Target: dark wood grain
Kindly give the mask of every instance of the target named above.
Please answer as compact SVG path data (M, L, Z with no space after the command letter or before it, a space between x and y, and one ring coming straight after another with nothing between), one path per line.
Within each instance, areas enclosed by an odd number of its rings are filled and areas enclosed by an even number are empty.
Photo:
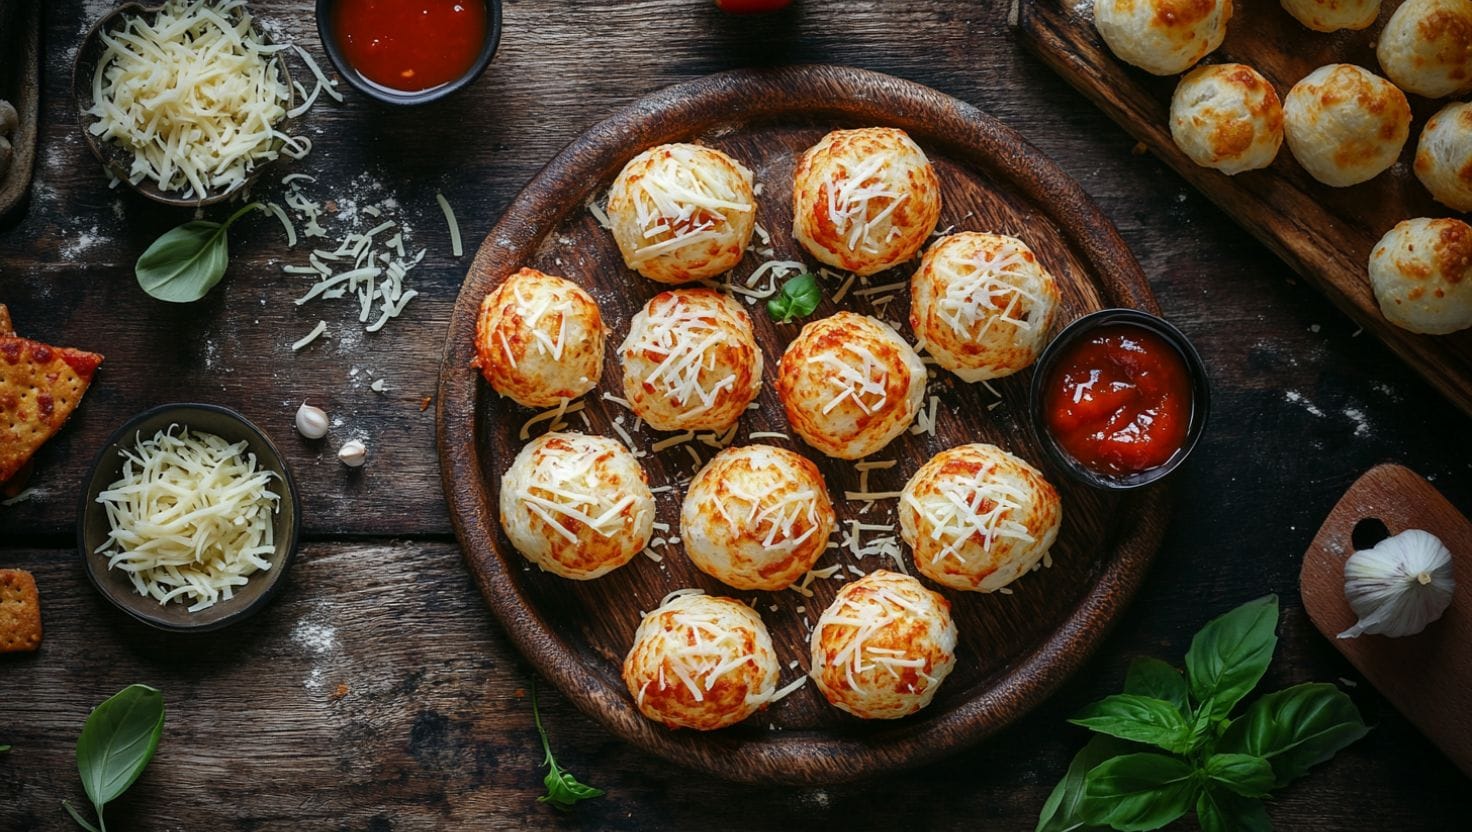
M16 110L19 121L14 133L9 138L13 153L8 168L0 173L0 219L5 218L25 197L33 175L39 127L38 120L42 68L40 48L41 26L41 9L39 5L21 0L0 0L0 100L9 101Z
M1067 0L1014 0L1012 18L1024 44L1166 163L1322 291L1349 316L1388 345L1464 411L1472 415L1472 330L1441 336L1416 335L1393 325L1380 312L1366 274L1372 246L1399 221L1457 214L1432 200L1410 167L1422 124L1447 102L1411 97L1415 119L1399 163L1367 183L1336 189L1315 181L1293 159L1286 144L1270 168L1231 176L1195 164L1173 144L1169 127L1170 99L1178 78L1153 76L1116 59L1092 26L1092 7ZM1379 71L1373 46L1381 28L1399 3L1385 2L1375 25L1366 31L1323 34L1307 30L1276 3L1238 3L1223 45L1209 57L1209 62L1242 62L1260 71L1283 96L1299 80L1324 63L1349 62Z
M1404 466L1387 464L1375 467L1358 479L1332 509L1304 557L1299 581L1306 612L1316 628L1466 774L1472 777L1472 659L1465 647L1472 642L1472 588L1465 576L1472 574L1472 523L1421 476ZM1411 529L1425 530L1440 539L1452 553L1453 574L1459 578L1450 607L1420 634L1391 639L1381 635L1363 635L1349 640L1337 637L1358 620L1345 597L1344 561L1353 553L1360 523L1378 521L1392 535Z
M947 592L961 634L958 666L929 708L909 720L867 722L844 716L809 685L739 726L712 734L669 730L640 716L618 675L641 615L672 590L698 585L711 594L751 596L773 637L785 680L805 671L810 627L855 567L866 572L896 564L832 550L816 566L843 565L835 580L814 582L810 598L791 592L739 593L699 573L676 543L658 565L643 558L596 581L575 582L533 570L500 531L495 505L502 476L526 441L518 433L532 412L497 396L470 366L481 299L522 265L570 278L597 297L615 343L647 299L666 288L625 269L611 237L585 210L632 156L659 143L693 140L718 148L753 170L762 186L756 217L770 232L778 260L805 258L791 236L792 170L802 152L833 128L861 126L900 126L924 148L941 178L942 208L939 227L1021 236L1059 282L1061 301L1054 331L1086 313L1110 306L1156 307L1138 266L1109 223L1065 174L1005 126L957 100L890 76L834 66L724 73L661 91L629 106L577 139L522 191L483 243L462 289L446 344L438 416L444 484L465 554L489 604L527 656L581 706L631 742L716 775L751 782L828 783L850 780L936 759L1000 729L1027 711L1088 654L1136 587L1167 522L1166 485L1121 494L1092 490L1050 470L1063 498L1065 523L1052 553L1054 568L1021 578L1007 595ZM904 434L872 457L899 461L895 469L870 475L873 490L897 490L933 453L971 441L994 443L1048 470L1028 420L1029 370L993 382L1002 406L988 389L938 373L930 387L944 402L934 437ZM828 458L799 442L778 440L814 460L834 496L839 522L896 523L895 504L837 499L860 486L852 463ZM644 458L651 485L672 489L660 497L659 520L679 530L679 506L696 465L681 446ZM609 351L599 388L584 398L587 432L611 436L622 407L600 399L598 391L622 391L618 351ZM878 306L859 289L837 304L827 297L811 319L843 309L881 317L908 334L907 288L898 300ZM743 417L733 444L753 431L790 432L769 376L754 412ZM754 307L753 327L768 368L774 368L801 324L777 325ZM913 263L875 275L865 283L906 287ZM751 252L733 272L739 282L766 258ZM646 449L668 434L640 429L635 444Z

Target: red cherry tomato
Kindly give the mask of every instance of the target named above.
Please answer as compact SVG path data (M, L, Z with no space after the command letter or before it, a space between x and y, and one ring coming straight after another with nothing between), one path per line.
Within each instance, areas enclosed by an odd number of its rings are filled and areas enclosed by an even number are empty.
M791 0L715 0L715 5L721 10L728 13L741 15L748 14L758 14L772 12L785 8L791 4Z

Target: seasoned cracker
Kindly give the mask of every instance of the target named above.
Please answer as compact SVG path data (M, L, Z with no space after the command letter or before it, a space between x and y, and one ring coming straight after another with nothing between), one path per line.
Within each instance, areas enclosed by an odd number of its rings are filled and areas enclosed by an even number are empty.
M39 596L34 577L26 570L0 569L0 653L23 652L32 652L38 649L42 640L42 628Z
M14 336L15 334L10 314L8 308L5 304L0 304L0 336Z
M42 445L62 427L78 404L103 356L70 348L54 347L14 336L0 336L0 482L8 479L28 461Z

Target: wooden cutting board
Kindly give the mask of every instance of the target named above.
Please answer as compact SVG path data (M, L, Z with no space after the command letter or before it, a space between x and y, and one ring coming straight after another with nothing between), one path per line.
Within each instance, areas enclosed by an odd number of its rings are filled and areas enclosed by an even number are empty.
M1388 699L1465 773L1472 778L1472 523L1421 476L1403 466L1388 464L1373 468L1354 483L1330 513L1304 557L1300 577L1302 600L1314 625ZM1422 529L1438 537L1452 552L1456 584L1453 601L1443 616L1419 634L1394 639L1372 634L1344 640L1337 637L1357 620L1344 595L1343 563L1358 548L1367 548L1387 533L1396 534L1409 529Z
M1380 314L1365 272L1371 247L1398 222L1408 218L1458 216L1432 200L1409 167L1425 119L1446 103L1409 96L1415 118L1400 162L1371 181L1348 188L1331 188L1315 181L1295 162L1285 143L1275 163L1266 169L1230 176L1195 164L1174 146L1168 127L1169 102L1179 77L1157 77L1115 59L1092 25L1092 0L1014 0L1010 18L1023 44L1299 273L1367 331L1377 336L1460 408L1472 415L1472 329L1448 336L1415 335L1392 325ZM1255 67L1275 85L1280 97L1311 70L1328 63L1349 62L1380 71L1372 45L1398 1L1383 2L1380 20L1362 32L1315 33L1302 26L1272 0L1247 3L1238 1L1223 46L1205 60L1210 63L1239 62Z
M31 0L0 0L0 98L11 102L19 115L19 126L10 138L14 153L9 169L0 174L0 219L4 219L23 199L32 178L36 151L38 106L40 91L40 31L42 3Z

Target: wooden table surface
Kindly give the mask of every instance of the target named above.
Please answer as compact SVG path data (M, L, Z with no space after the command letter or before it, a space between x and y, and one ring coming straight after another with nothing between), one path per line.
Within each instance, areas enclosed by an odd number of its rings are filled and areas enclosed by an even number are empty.
M0 757L0 830L67 829L59 800L83 801L72 750L88 708L132 681L161 687L170 709L162 747L144 777L108 811L112 829L336 829L804 827L1026 829L1085 735L1064 720L1085 703L1117 690L1129 657L1151 653L1178 663L1193 632L1209 617L1270 590L1283 596L1282 645L1264 686L1342 679L1375 731L1269 804L1280 830L1445 830L1464 824L1472 809L1467 781L1321 638L1305 618L1295 585L1301 556L1326 512L1357 475L1378 461L1397 460L1428 476L1459 508L1472 508L1472 451L1468 420L1156 160L1132 153L1133 142L1017 45L1006 23L1006 0L894 3L805 0L774 18L725 18L706 0L636 0L603 4L509 0L500 54L469 92L420 111L381 110L349 90L346 104L320 102L299 125L317 146L307 160L278 167L257 192L280 197L279 175L295 170L318 176L318 195L394 193L428 257L411 278L421 297L379 334L332 340L294 355L288 346L321 318L346 326L346 308L294 306L302 283L279 269L297 259L270 218L244 220L233 234L230 275L206 300L184 307L153 302L135 285L130 264L153 237L188 217L109 188L78 134L67 78L79 36L109 1L46 3L44 121L35 184L25 211L0 230L0 294L24 335L105 353L107 360L73 422L39 454L34 498L0 510L0 563L37 573L47 635L39 654L0 659ZM1167 315L1193 338L1212 371L1214 413L1206 438L1179 477L1178 514L1142 591L1100 651L1061 692L1011 729L950 761L868 783L821 789L760 789L701 778L616 741L544 686L544 714L562 765L610 793L566 816L536 802L543 772L526 692L532 675L492 621L460 560L440 490L431 413L419 408L433 388L449 311L473 248L521 185L566 142L619 106L663 85L735 66L800 62L844 63L896 74L969 101L1012 125L1081 181L1135 250ZM271 431L289 456L305 498L304 547L280 597L252 621L213 636L185 637L153 632L115 612L84 582L72 540L78 482L107 433L139 409L178 399L231 405ZM291 415L306 397L369 438L370 464L354 475L291 432ZM322 59L309 3L262 0L251 7ZM453 203L468 240L466 257L453 259L434 193ZM369 390L367 370L388 383L386 396Z

